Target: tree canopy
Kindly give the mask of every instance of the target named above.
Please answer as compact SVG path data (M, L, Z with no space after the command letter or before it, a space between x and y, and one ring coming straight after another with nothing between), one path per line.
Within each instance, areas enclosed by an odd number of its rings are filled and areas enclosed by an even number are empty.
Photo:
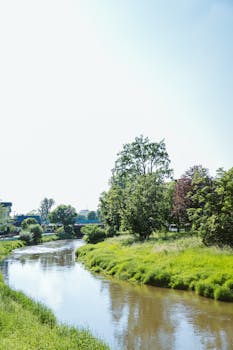
M106 226L108 234L114 234L123 228L128 230L137 234L143 239L147 238L153 230L158 228L165 223L164 215L166 206L164 205L165 195L165 187L164 180L172 175L172 171L169 167L170 163L164 140L158 142L150 142L149 138L141 136L135 138L133 142L123 145L123 149L117 154L117 158L114 169L112 171L112 176L109 190L101 195L100 204L101 218Z
M43 224L47 224L48 222L48 216L50 211L52 207L55 203L55 201L51 198L44 198L41 202L40 204L39 211L41 218L41 220Z
M65 226L71 225L75 223L75 219L77 216L76 210L70 205L62 205L64 204L57 206L53 211L49 213L49 220L53 223L61 224Z
M166 148L164 140L158 142L150 142L149 137L140 136L135 138L134 142L128 143L123 145L123 149L117 154L117 158L114 169L112 171L112 181L117 184L123 186L125 185L127 181L132 181L136 180L137 176L149 174L156 172L162 177L169 177L171 174L171 169L169 168L170 162Z

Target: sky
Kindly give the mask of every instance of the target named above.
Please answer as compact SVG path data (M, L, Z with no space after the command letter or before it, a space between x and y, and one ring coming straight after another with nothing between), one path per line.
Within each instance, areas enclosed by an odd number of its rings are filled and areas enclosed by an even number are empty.
M117 0L0 0L0 200L13 202L13 213L25 213L38 208L43 197L53 198L57 204L70 204L78 210L86 208L96 210L101 192L108 190L108 184L117 154L125 143L131 142L141 134L156 143L164 138L176 179L192 165L201 164L209 169L212 176L220 166L227 170L233 166L233 6L232 0Z

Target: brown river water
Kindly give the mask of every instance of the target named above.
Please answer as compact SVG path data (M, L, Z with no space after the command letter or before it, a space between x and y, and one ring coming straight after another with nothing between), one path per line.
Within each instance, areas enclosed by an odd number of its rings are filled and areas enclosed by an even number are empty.
M101 276L93 274L84 268L80 263L75 261L75 249L83 244L82 240L69 240L45 243L46 244L18 249L2 262L1 267L6 281L13 289L20 290L34 299L42 302L52 309L58 320L63 323L88 328L96 336L100 337L114 350L197 350L201 349L233 350L233 303L218 302L198 296L194 293L131 284L107 279Z

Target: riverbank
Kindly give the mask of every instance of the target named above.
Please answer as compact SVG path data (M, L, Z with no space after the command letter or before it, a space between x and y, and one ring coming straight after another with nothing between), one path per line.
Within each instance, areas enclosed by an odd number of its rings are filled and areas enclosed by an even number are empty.
M103 350L110 348L99 340L95 338L86 330L79 330L75 328L58 324L52 312L47 307L28 298L23 293L14 291L5 284L2 275L0 277L0 320L1 324L0 341L0 349L5 350L62 350L66 349L73 350L86 350L90 349L97 350ZM22 241L6 241L0 243L0 261L13 250L24 245Z
M197 294L217 300L233 302L233 249L223 249L212 247L205 247L197 237L192 237L173 239L164 241L159 239L153 239L143 243L133 242L133 239L122 236L118 238L112 238L100 243L93 245L88 244L78 249L76 253L78 260L84 263L86 267L95 272L113 276L119 279L161 287L196 291Z

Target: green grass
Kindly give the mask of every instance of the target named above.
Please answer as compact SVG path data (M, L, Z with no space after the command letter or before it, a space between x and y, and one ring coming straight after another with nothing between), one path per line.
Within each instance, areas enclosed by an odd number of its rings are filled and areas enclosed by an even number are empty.
M51 310L43 305L32 300L24 295L23 293L14 291L5 284L1 275L0 278L0 350L79 350L100 350L109 349L109 347L99 340L95 338L86 330L79 330L75 328L58 324ZM23 246L22 241L6 241L0 243L0 259L9 254L11 250Z
M58 235L54 234L52 235L42 236L42 243L46 243L52 241L60 240L60 237Z
M193 290L200 295L218 300L233 302L233 249L208 248L203 246L200 239L196 237L178 238L171 237L155 237L144 243L137 242L133 238L128 236L111 239L95 245L87 245L80 248L76 252L78 259L84 263L88 268L95 272L100 272L124 280L156 286L186 290Z

